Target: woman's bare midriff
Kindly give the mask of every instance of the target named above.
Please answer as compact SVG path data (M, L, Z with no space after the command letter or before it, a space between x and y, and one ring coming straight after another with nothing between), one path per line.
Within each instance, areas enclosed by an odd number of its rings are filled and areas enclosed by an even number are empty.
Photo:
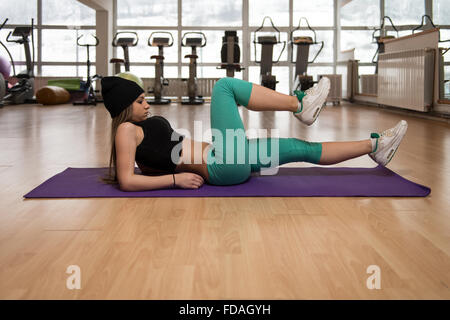
M175 168L175 172L190 172L198 174L203 177L206 182L209 182L209 175L206 162L207 158L206 157L208 150L212 145L206 142L201 142L189 139L190 138L185 137L182 142L182 150L179 164ZM162 171L147 167L143 164L137 163L143 174L164 174L164 172ZM141 143L144 137L143 129L139 126L136 126L136 134L137 146Z
M208 183L209 179L209 176L206 163L208 150L212 145L206 142L201 142L189 139L190 138L185 137L182 143L182 151L181 155L180 162L175 169L176 172L192 172L201 175Z

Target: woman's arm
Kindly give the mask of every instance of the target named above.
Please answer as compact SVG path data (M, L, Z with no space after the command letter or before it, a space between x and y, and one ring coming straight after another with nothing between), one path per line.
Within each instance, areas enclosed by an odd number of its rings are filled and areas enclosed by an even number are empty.
M140 163L136 162L143 175L153 175L158 176L166 174L169 174L169 172L161 170L151 168Z
M118 178L120 189L124 191L138 191L167 188L173 186L174 182L174 177L172 174L157 176L150 176L138 175L134 173L135 156L137 145L137 138L135 128L133 124L127 122L119 125L115 139L116 155L117 178ZM181 173L175 175L176 186L183 188L199 188L204 182L202 177L193 173Z

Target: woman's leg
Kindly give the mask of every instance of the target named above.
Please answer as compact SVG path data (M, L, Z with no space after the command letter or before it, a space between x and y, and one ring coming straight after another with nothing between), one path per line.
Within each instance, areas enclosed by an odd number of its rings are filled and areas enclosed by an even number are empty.
M368 140L345 142L326 142L322 143L322 153L319 164L328 165L337 163L354 158L367 154L373 151L372 148L372 142L369 138Z
M292 138L258 138L249 140L249 160L252 172L258 171L263 167L274 167L284 164L294 162L305 162L323 165L328 165L337 163L367 154L372 152L372 143L370 139L361 141L339 142L326 142L322 143L305 141L300 139Z
M222 78L214 87L211 104L211 128L219 131L222 136L222 141L215 141L213 131L213 146L208 155L208 173L212 184L224 185L240 183L245 181L252 171L258 171L262 167L271 167L276 161L276 165L292 162L306 162L325 165L337 163L372 152L372 143L370 139L361 141L343 142L327 142L323 143L309 142L294 138L246 139L245 134L232 136L231 148L227 148L227 130L245 130L237 108L238 103L249 109L259 111L296 111L298 106L297 98L282 94L255 84L233 78ZM238 156L241 150L245 153L245 162L239 161ZM260 151L261 143L264 143L265 158L260 157ZM232 161L228 163L226 154L233 152ZM273 145L277 145L277 152L273 155L271 149ZM267 162L267 157L271 159ZM273 157L277 157L275 162Z
M297 97L284 94L278 92L256 84L253 85L250 98L248 102L247 109L255 111L287 111L296 112L298 109L298 103L299 101Z
M238 79L232 78L222 78L214 86L211 99L210 115L213 143L213 147L209 151L207 161L207 166L209 177L209 183L217 185L229 185L241 183L248 179L250 175L250 165L245 159L248 149L248 140L245 134L245 129L236 104L240 104L244 106L248 105L252 90L252 83ZM244 154L244 160L239 156Z

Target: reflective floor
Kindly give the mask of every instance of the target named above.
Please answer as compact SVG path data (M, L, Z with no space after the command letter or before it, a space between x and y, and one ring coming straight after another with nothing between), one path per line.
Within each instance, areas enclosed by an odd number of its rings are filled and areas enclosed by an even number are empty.
M417 118L371 107L343 103L339 106L327 106L312 127L304 126L288 112L255 112L239 107L249 138L258 136L257 128L278 129L279 137L293 137L316 142L368 139L370 133L393 127L401 118L408 121L409 131L388 168L408 179L431 188L431 194L425 198L147 198L23 200L23 195L67 167L103 167L108 165L110 118L104 107L22 105L0 108L0 299L334 299L339 298L374 299L450 299L450 125L445 122ZM204 134L209 127L209 104L194 106L173 104L168 106L151 106L152 114L165 116L175 129L188 129L196 140L210 141L210 137ZM81 271L81 290L68 290L66 268L77 264ZM381 290L367 289L367 267L377 265L381 273ZM346 167L376 167L368 155L335 165ZM284 166L314 166L307 163L292 163Z

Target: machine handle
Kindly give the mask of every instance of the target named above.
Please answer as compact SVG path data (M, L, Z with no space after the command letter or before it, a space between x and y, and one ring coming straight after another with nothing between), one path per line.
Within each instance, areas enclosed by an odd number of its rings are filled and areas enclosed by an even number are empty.
M155 31L157 32L152 32L149 37L148 40L148 46L152 46L151 43L151 41L153 34L169 34L171 38L172 42L166 46L169 47L173 46L174 40L174 39L171 33L166 31Z
M372 34L372 41L375 42L376 42L375 35L376 32L379 31L380 31L380 37L381 35L381 30L383 30L385 24L385 20L386 18L390 21L391 25L396 32L397 34L397 39L399 36L398 31L394 24L389 16L384 16L382 20L382 23L379 29L377 28L375 28Z
M17 43L17 40L9 40L10 37L12 33L12 31L10 31L7 36L6 41L8 42L12 42Z
M295 31L300 30L301 26L301 21L304 19L307 25L307 28L314 34L314 38L312 44L321 44L321 46L319 50L315 56L312 60L313 61L308 61L308 63L313 63L322 50L324 46L324 41L318 42L317 43L316 37L316 33L314 29L310 26L308 20L307 21L306 17L302 17L299 19L299 23L296 29L292 30L290 33L290 38L289 43L291 47L291 61L293 64L293 46L294 44L293 39L293 35Z
M99 39L93 34L90 35L95 39L95 42L96 40L95 44L81 44L79 40L85 36L83 35L79 36L77 39L77 45L80 46L86 46L84 47L93 46L98 46L99 42Z
M316 39L316 33L314 29L310 27L308 20L307 21L306 17L302 17L299 19L299 23L296 29L292 30L290 33L290 41L291 45L293 42L293 33L298 30L300 30L301 26L301 21L304 19L307 25L307 27L312 33L313 31L314 37L314 44L317 44Z
M283 41L283 47L277 60L276 61L272 61L272 63L278 63L280 60L281 56L285 49L286 45L286 41Z
M376 63L377 61L377 57L379 50L379 49L378 47L372 59L372 63Z
M268 19L269 19L273 29L278 33L278 37L276 36L277 41L276 44L278 44L283 43L283 47L277 60L276 61L272 61L272 63L278 63L284 50L286 46L286 41L281 42L280 39L280 31L274 24L272 20L269 16L265 16L263 20L262 24L259 28L255 30L253 39L254 47L254 53L255 61L256 63L260 63L262 61L258 61L256 55L256 43L257 45L256 39L256 35L264 26L265 20Z
M314 57L311 61L308 61L308 63L314 63L315 60L322 50L324 46L324 41L322 41L318 43L321 43L321 47L320 48Z
M135 40L130 46L134 47L135 46L137 45L139 39L137 34L136 32L128 31L120 31L122 32L117 32L114 37L112 43L113 46L115 47L119 46L117 44L117 36L120 34L125 34L123 33L132 34L135 36Z
M428 15L423 15L421 18L421 24L415 28L411 30L413 35L417 29L418 30L422 27L424 26L424 22L425 18L427 18L433 27L433 28L437 28L436 27L433 22L430 16Z
M270 19L269 20L271 24L273 29L275 29L278 34L277 41L277 43L281 43L280 40L280 33L279 29L275 26L272 20L269 16L265 16L263 20L262 24L259 28L255 30L254 34L254 38L253 42L255 43L256 37L257 32L263 28L266 19Z
M412 30L412 34L414 34L415 30L419 30L422 26L423 28L425 18L427 18L433 27L433 28L437 28L435 24L433 22L430 16L426 15L423 15L421 20L421 24L417 27ZM440 29L439 32L439 38L438 42L450 42L450 39L445 40L441 40L440 35Z
M9 19L7 17L0 27L0 30L3 29L4 26Z
M183 41L186 36L186 35L191 34L200 34L202 37L204 41L204 44L199 47L203 47L206 46L207 40L206 36L205 35L203 32L186 32L183 36L181 40L181 46L184 47L188 47L188 45L186 45Z

